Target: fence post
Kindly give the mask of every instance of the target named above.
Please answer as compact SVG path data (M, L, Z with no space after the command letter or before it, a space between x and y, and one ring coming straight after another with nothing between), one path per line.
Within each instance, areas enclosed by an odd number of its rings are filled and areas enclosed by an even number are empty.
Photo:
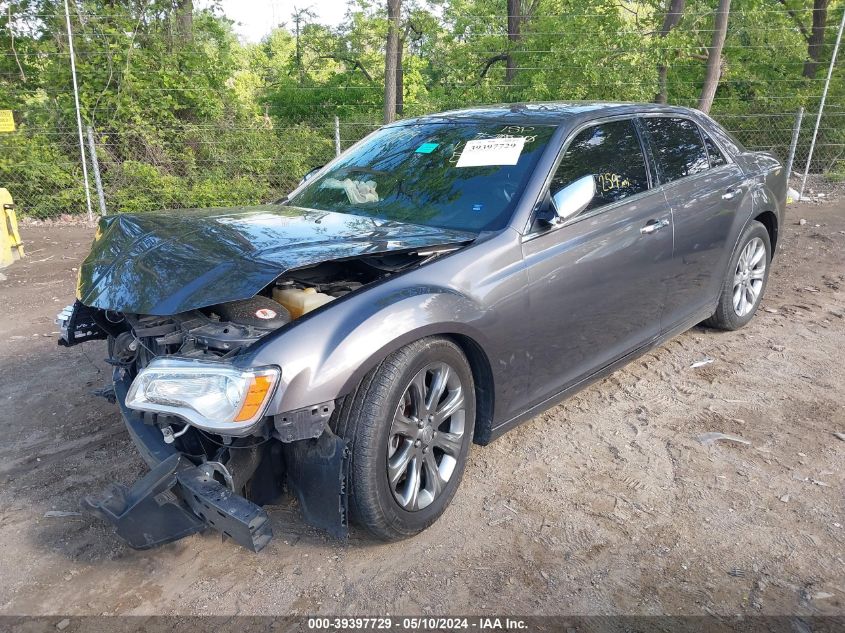
M91 158L99 204L101 216L103 216L107 214L106 206L97 156L92 128L88 125L87 130L87 134L89 146L89 153Z
M826 79L824 88L817 116L806 165L802 180L801 187L799 194L799 199L803 197L804 190L813 155L820 123L828 91L833 70L837 57L845 24L845 13L844 11L839 27L837 37Z
M72 77L78 132L78 136L82 165L88 217L89 222L93 221L93 216L91 202L90 189L89 185L82 128L77 80L75 64L75 58L73 44L73 40L68 2L68 0L64 0L64 4L67 30L69 41L69 52L70 56Z
M339 156L341 152L340 126L339 117L335 115L334 120L335 144L336 156Z
M787 184L791 176L793 164L802 122L804 114L804 109L802 105L798 110L793 128L792 135L786 166L786 172Z

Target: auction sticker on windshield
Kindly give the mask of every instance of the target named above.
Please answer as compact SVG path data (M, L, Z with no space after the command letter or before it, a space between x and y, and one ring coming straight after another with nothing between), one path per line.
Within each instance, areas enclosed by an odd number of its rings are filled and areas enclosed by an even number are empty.
M463 149L456 165L458 168L465 167L471 167L501 165L516 165L523 149L526 139L525 137L505 137L503 138L479 139L468 141Z

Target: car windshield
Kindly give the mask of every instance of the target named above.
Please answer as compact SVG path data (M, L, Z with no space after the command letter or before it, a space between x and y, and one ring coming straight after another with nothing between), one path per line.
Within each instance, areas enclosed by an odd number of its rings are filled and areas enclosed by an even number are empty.
M506 225L533 169L555 130L554 126L521 126L480 122L424 122L385 128L377 131L315 178L286 203L291 205L451 229L478 232L501 229Z

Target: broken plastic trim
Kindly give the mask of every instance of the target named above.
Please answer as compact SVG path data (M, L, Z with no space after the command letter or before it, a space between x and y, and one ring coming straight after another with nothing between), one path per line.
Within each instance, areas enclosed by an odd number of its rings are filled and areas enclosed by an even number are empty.
M57 316L55 323L59 326L60 332L58 340L58 345L69 347L90 340L106 339L108 334L99 324L96 317L98 310L89 307L76 300L73 304L65 307Z
M322 435L335 408L335 401L327 402L273 416L275 430L280 441L287 443L305 439L318 438Z
M192 485L187 476L175 477L183 469L200 471L206 480L213 478L213 471L205 464L195 467L184 454L176 452L174 444L166 444L157 426L146 424L139 413L124 406L129 377L122 368L114 368L115 392L122 416L133 441L152 472L130 488L114 485L103 495L86 499L83 503L84 509L115 525L117 533L134 547L147 548L172 541L209 527L228 533L241 545L243 531L224 529L212 514L216 525L212 525L193 513L194 504L182 503L182 493ZM281 455L268 451L254 472L264 478L271 476L265 466L279 464L284 470L290 490L297 495L305 522L328 532L336 538L348 537L348 510L347 485L349 454L347 443L325 427L320 437L287 443L277 442ZM236 498L263 513L259 506L232 493L230 489L216 482L225 492L215 488L220 495ZM154 498L171 506L158 511L158 503L141 505L145 500ZM233 487L241 486L244 481L237 481L237 467L233 472ZM198 507L208 519L208 507ZM174 497L156 495L169 490ZM245 545L251 549L258 546L254 541ZM267 522L266 527L269 541L270 528ZM253 472L248 465L245 472Z
M182 454L174 454L163 461L130 488L119 484L112 484L103 494L87 496L81 503L82 509L114 525L116 533L133 548L146 549L177 540L212 527L248 549L257 552L267 545L273 536L267 512L255 504L236 494L209 476L205 470L194 466Z
M349 450L346 442L327 429L319 438L283 444L283 448L289 485L297 496L306 522L327 532L336 538L343 539L348 536L348 499L346 487L349 461Z

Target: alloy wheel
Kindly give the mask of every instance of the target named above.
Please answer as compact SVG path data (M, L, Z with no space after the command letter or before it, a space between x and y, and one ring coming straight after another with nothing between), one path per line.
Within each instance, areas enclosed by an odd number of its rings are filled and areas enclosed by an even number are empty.
M388 442L387 477L393 495L398 504L407 511L417 511L429 506L444 490L456 468L464 440L466 413L463 385L457 372L448 363L438 362L427 365L415 375L401 397L392 421Z
M761 238L755 237L749 241L743 249L736 266L733 289L733 307L736 314L741 317L748 315L756 306L761 294L763 287L767 261L765 244Z

